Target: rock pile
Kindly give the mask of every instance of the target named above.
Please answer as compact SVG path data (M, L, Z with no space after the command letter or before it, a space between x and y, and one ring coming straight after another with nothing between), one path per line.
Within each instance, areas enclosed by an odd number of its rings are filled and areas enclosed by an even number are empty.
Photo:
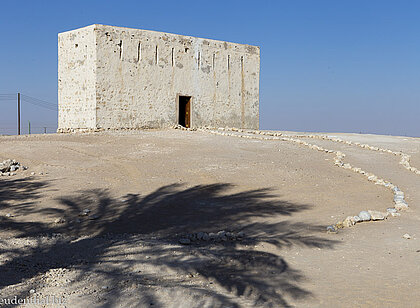
M11 176L16 175L16 171L21 170L26 170L27 168L15 160L9 159L7 159L0 163L0 175L3 176Z
M177 129L191 131L197 131L197 128L187 128L181 125L177 124L175 125L173 125L172 128Z
M188 234L179 239L179 243L184 245L188 245L194 242L201 242L199 241L208 242L210 241L215 242L240 241L244 238L245 235L244 232L227 232L222 230L216 233L197 232L197 233Z

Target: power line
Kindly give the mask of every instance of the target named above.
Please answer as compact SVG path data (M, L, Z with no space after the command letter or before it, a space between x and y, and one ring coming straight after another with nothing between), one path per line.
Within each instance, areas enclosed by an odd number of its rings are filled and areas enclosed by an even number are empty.
M30 104L35 105L39 107L40 107L51 110L52 111L58 111L58 107L52 107L50 106L37 103L22 99L22 101Z
M54 129L58 126L32 126L31 124L31 128L45 128ZM13 127L0 127L0 130L14 130L17 128Z
M17 113L18 117L17 134L20 135L21 129L20 121L21 117L20 112L21 108L20 108L23 102L56 112L58 111L58 107L56 103L53 103L33 97L19 93L15 94L1 93L0 96L0 102L4 102L8 103L17 100ZM52 129L56 131L56 126L49 126L52 124L45 124L37 123L37 125L41 125L43 126L32 126L32 130L33 129L47 133L47 131ZM13 128L5 127L0 127L0 134L2 134L2 131L6 132L10 132ZM31 124L32 123L28 122L28 133L31 134ZM3 125L8 126L7 124L3 123Z
M58 111L58 107L57 104L51 103L47 101L35 98L27 95L21 94L22 101L41 107L54 111Z
M26 95L22 94L21 95L22 102L24 102L53 111L58 111L58 107L57 104L46 101ZM0 94L0 101L7 101L16 100L16 94Z
M0 94L0 101L16 100L16 94Z
M56 107L58 105L54 103L53 103L43 100L32 97L27 95L21 94L22 98L25 99L33 101L40 103L46 104L49 105Z
M30 104L37 105L37 106L56 111L58 110L57 104L53 103L43 100L32 97L27 95L21 94L21 99L26 102ZM12 101L16 100L16 94L0 94L0 101Z

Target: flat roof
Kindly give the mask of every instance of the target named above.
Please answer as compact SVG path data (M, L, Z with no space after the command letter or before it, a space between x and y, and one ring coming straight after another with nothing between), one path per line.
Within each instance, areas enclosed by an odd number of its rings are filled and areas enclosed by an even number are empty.
M65 34L67 33L76 32L80 30L92 27L94 28L109 27L117 29L126 30L142 31L149 32L157 34L163 34L182 37L186 38L204 40L211 41L215 43L227 43L237 45L246 46L250 46L258 49L259 51L260 47L259 46L247 44L238 43L226 41L211 39L207 38L195 37L194 36L178 34L166 32L151 30L140 29L136 28L124 27L107 25L99 24L94 24L87 26L67 31L61 32L58 34Z

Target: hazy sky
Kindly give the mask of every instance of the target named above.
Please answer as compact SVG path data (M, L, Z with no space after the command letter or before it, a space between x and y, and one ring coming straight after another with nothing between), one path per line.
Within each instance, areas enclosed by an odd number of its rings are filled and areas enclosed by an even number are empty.
M260 104L260 121L262 129L341 132L354 132L420 136L420 1L365 1L312 0L308 1L255 1L180 1L93 1L89 0L77 1L12 1L0 0L0 95L18 92L53 103L57 103L57 33L96 23L146 29L256 45L261 47ZM27 121L30 120L33 127L56 126L56 112L23 103L23 131L27 131ZM0 133L16 125L16 102L0 100Z

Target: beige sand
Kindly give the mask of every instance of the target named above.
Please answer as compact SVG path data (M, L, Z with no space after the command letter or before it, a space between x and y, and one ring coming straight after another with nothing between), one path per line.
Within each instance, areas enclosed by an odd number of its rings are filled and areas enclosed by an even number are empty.
M362 223L334 234L326 234L325 226L363 210L383 210L393 206L392 193L385 188L372 184L360 175L333 165L333 156L285 141L254 140L177 130L151 130L135 132L115 132L79 135L40 135L13 137L0 137L0 160L14 158L30 168L13 177L0 177L0 293L2 298L46 296L66 297L66 307L272 307L294 306L303 307L416 307L420 299L420 241L420 176L408 171L398 164L398 157L333 142L307 139L308 142L346 153L346 161L389 180L404 190L410 209L399 217L390 218L385 221ZM347 134L328 134L410 154L412 166L420 167L420 139L386 136ZM243 241L201 242L185 246L177 241L186 234L199 231L216 232L221 230L246 233ZM85 209L91 210L88 216L78 216ZM406 232L412 236L409 240L401 238ZM63 218L64 223L54 223L57 218Z

